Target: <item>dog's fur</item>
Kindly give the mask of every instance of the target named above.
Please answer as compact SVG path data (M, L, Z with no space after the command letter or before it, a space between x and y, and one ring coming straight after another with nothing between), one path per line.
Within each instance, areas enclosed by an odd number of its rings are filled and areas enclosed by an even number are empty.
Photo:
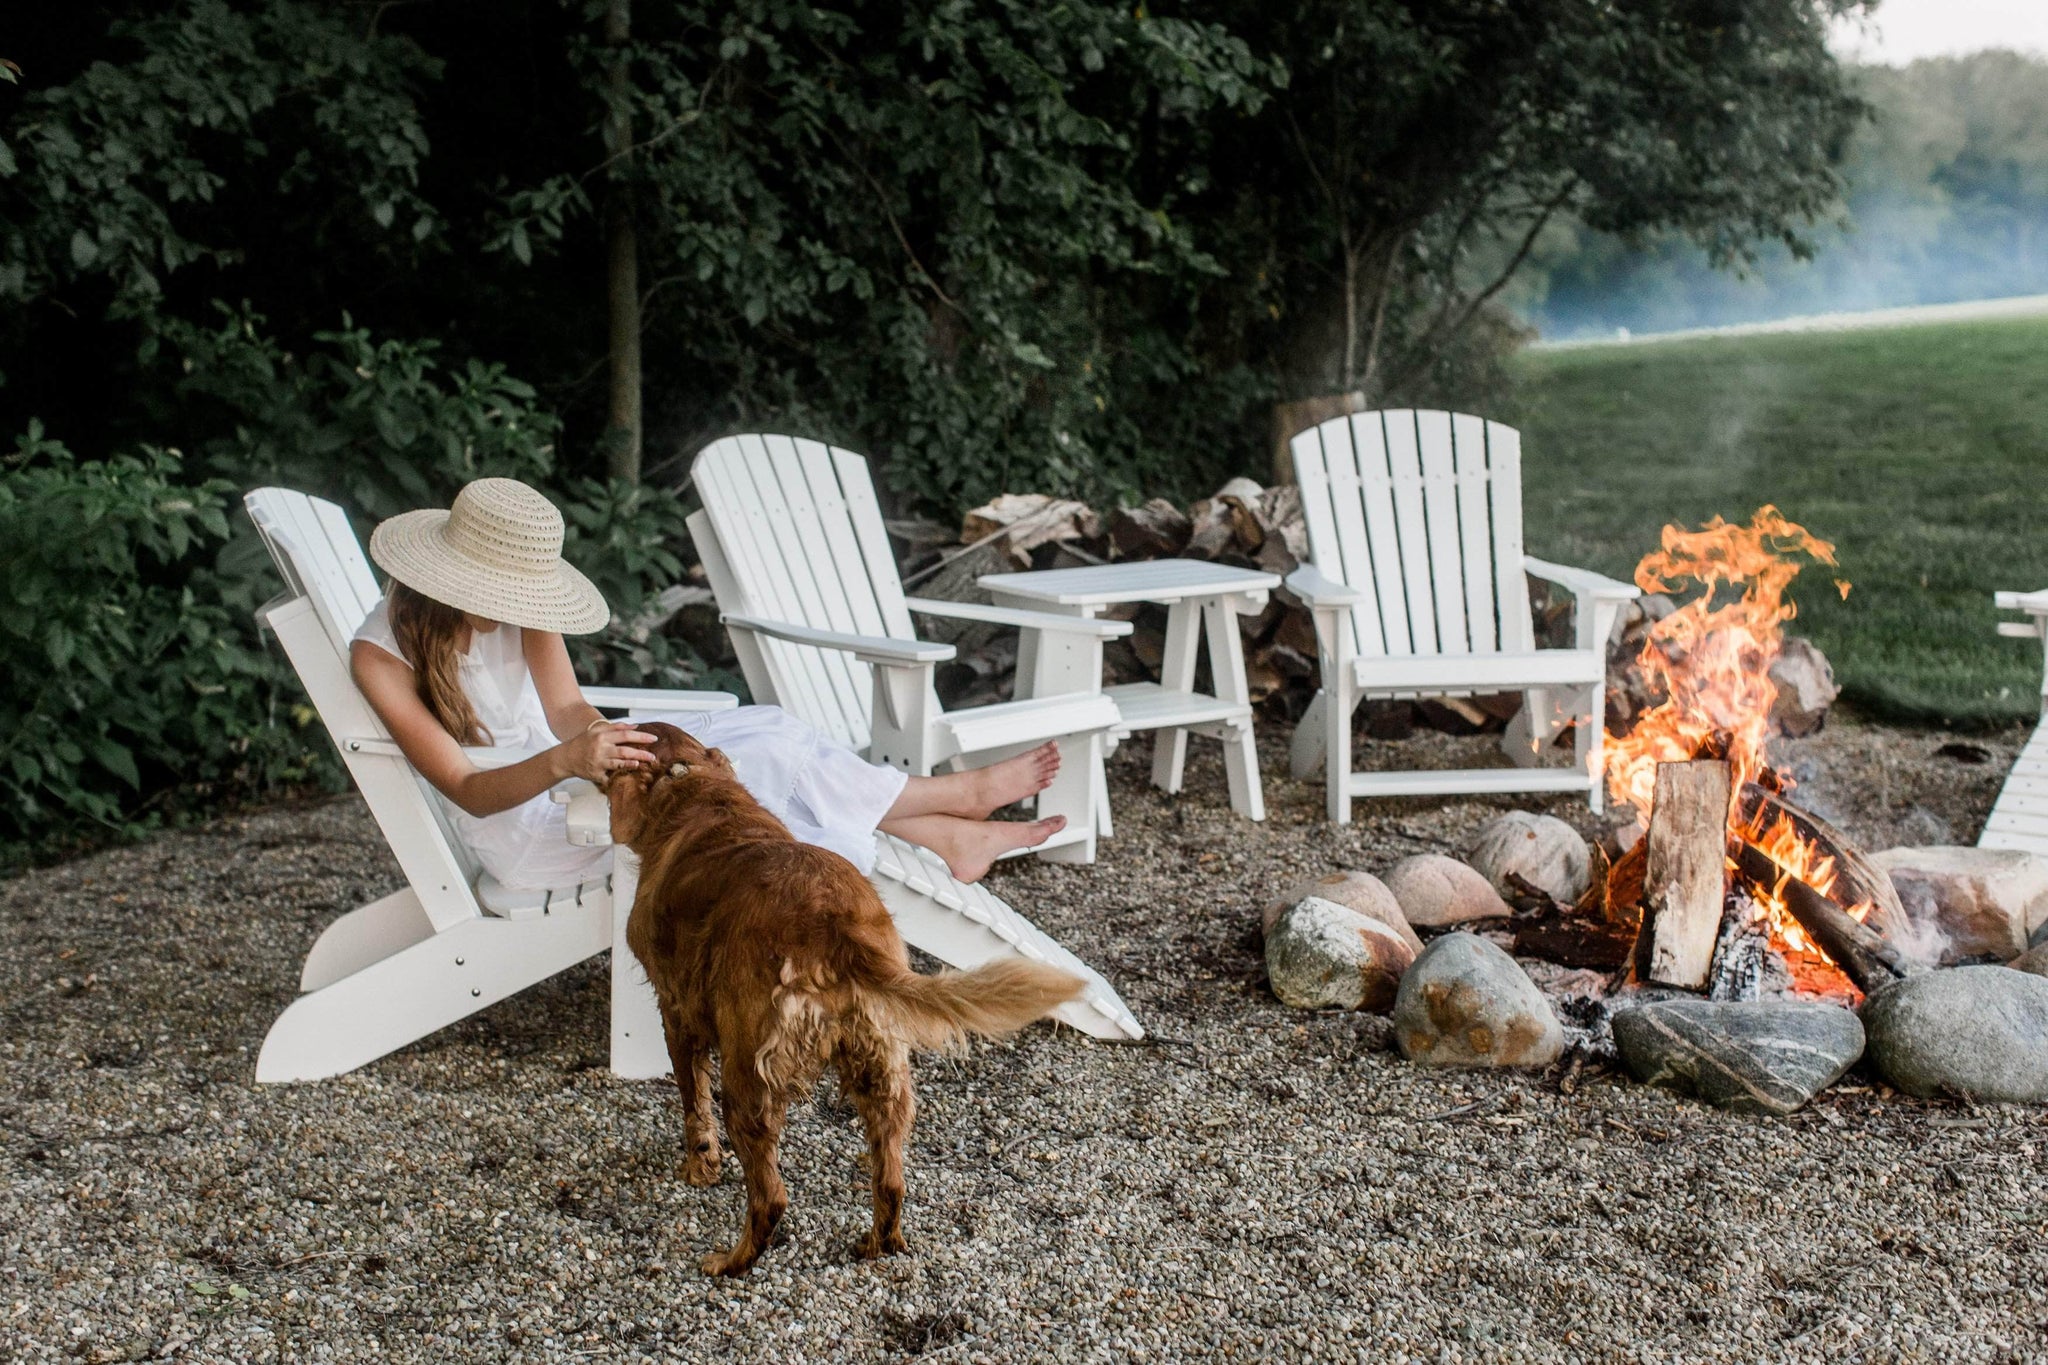
M744 1168L748 1208L735 1245L700 1261L707 1274L742 1274L762 1252L788 1201L776 1159L787 1108L832 1064L866 1129L872 1170L873 1226L858 1248L864 1259L902 1250L903 1150L915 1109L907 1054L961 1044L968 1034L997 1036L1020 1028L1080 993L1080 979L1042 964L1008 959L962 973L918 975L876 889L838 854L799 842L740 785L726 757L669 724L641 724L658 737L652 766L620 772L607 783L614 839L641 856L642 872L626 939L655 987L685 1113L685 1179L695 1186L717 1182L720 1156L711 1105L710 1048L722 1053L722 1095L728 1138Z

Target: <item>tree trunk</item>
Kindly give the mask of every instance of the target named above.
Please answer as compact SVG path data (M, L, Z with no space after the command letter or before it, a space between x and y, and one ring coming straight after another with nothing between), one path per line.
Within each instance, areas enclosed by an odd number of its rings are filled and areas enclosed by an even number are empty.
M1296 481L1290 445L1293 436L1332 417L1365 411L1366 396L1361 390L1276 403L1271 410L1271 455L1274 484L1290 484Z
M642 458L642 411L641 304L638 280L638 250L632 186L633 142L629 56L630 0L608 0L604 37L613 54L607 77L608 112L603 133L609 162L606 217L609 372L608 419L605 440L608 474L615 479L636 484L640 478Z

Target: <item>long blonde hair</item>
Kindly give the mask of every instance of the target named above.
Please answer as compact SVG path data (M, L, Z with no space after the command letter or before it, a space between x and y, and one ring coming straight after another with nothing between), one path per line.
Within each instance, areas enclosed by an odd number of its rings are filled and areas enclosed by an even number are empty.
M387 593L390 627L405 657L414 670L418 696L437 722L460 744L485 747L493 742L461 685L457 644L466 622L462 611L410 588L393 579Z

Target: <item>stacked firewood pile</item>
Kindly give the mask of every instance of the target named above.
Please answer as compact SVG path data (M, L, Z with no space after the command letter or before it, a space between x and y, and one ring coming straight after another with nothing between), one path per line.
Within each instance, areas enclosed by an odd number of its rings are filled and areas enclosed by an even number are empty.
M986 600L976 581L984 574L1176 557L1195 558L1286 575L1308 556L1307 531L1298 487L1236 479L1185 509L1161 498L1103 515L1081 502L1038 494L1006 494L966 514L959 530L924 520L889 523L904 558L905 587L913 594L952 600ZM1303 713L1317 686L1315 637L1310 612L1283 587L1259 615L1240 617L1251 694L1266 717L1292 723ZM940 673L939 686L947 705L970 706L1008 697L1016 658L1015 633L963 623L927 621L920 628L959 647L960 655ZM1522 704L1519 693L1496 696L1368 702L1358 727L1373 739L1403 739L1420 726L1459 735L1501 730ZM1779 686L1780 732L1805 735L1819 728L1837 691L1826 659L1805 640L1791 640L1772 673ZM1610 649L1610 728L1626 729L1636 715L1660 700L1634 663L1652 624L1671 609L1669 598L1647 597L1629 607ZM1135 622L1132 636L1109 644L1105 662L1111 684L1154 677L1164 644L1165 608L1133 605L1110 613ZM1572 643L1572 599L1539 583L1532 585L1531 605L1538 645L1563 646Z

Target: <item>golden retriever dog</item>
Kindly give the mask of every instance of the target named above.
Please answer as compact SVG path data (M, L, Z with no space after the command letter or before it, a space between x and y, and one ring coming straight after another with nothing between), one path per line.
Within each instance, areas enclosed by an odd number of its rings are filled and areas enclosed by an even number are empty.
M653 765L619 772L607 784L614 839L640 856L643 872L627 926L627 942L654 984L685 1115L685 1180L696 1186L716 1183L721 1159L711 1104L710 1049L721 1053L722 1102L728 1138L743 1167L748 1201L741 1231L730 1249L705 1256L699 1265L709 1275L742 1275L762 1253L789 1200L776 1163L787 1110L832 1065L866 1130L872 1174L873 1225L857 1249L864 1259L902 1251L903 1149L915 1111L908 1054L960 1045L969 1034L996 1036L1015 1031L1078 994L1084 983L1069 973L1025 960L1003 960L968 971L925 976L910 969L907 951L874 887L853 865L835 853L799 842L743 788L725 756L669 724L641 725L658 736Z

